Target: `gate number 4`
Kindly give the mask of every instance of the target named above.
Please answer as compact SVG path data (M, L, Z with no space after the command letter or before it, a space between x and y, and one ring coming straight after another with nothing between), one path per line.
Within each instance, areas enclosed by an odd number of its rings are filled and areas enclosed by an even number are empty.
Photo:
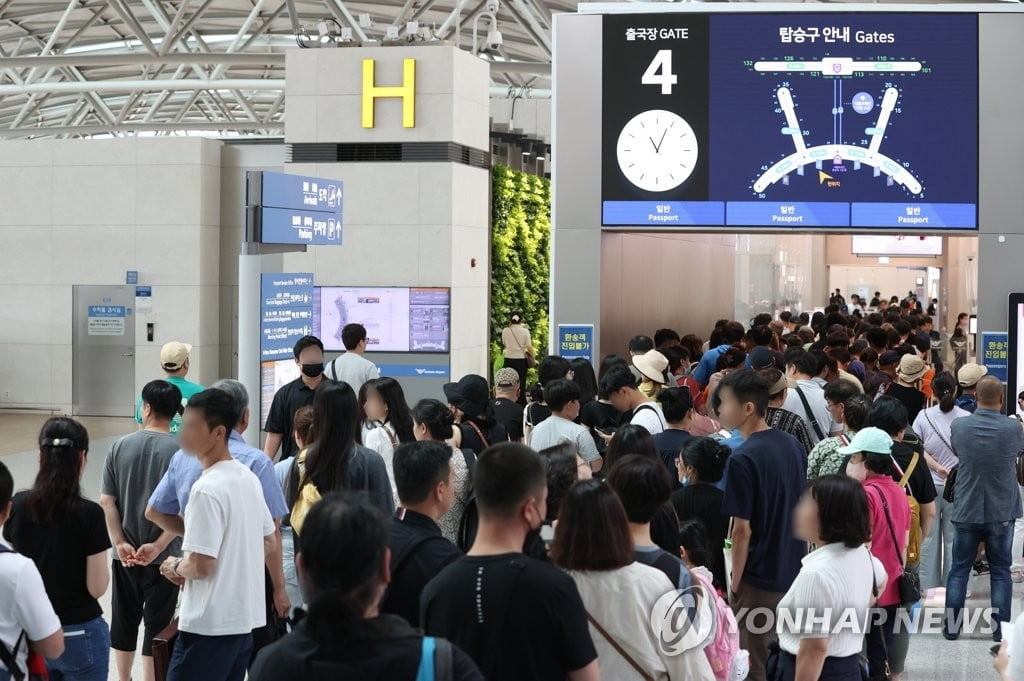
M672 50L659 50L647 68L642 77L641 82L644 85L661 85L661 94L666 95L671 95L673 86L678 83L678 76L672 72Z

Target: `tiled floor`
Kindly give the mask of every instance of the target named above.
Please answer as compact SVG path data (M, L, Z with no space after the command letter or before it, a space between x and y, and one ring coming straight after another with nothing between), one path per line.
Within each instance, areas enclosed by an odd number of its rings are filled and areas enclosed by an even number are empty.
M921 681L969 681L995 679L989 648L992 644L990 637L982 634L966 635L956 642L948 642L937 634L913 634L911 643L904 680ZM34 448L39 429L47 415L0 415L0 459L11 469L17 488L22 488L30 484L37 470L37 454ZM91 450L83 480L83 491L89 498L98 499L101 472L105 454L116 437L133 430L136 426L128 419L87 418L82 420L89 430L91 438ZM968 604L973 607L986 607L989 593L987 576L973 579L972 589L973 597ZM1014 617L1024 609L1024 585L1014 585ZM927 602L924 607L942 609L941 600ZM109 592L102 600L105 611L110 612ZM141 671L137 662L134 679L141 679ZM117 680L112 661L110 679Z

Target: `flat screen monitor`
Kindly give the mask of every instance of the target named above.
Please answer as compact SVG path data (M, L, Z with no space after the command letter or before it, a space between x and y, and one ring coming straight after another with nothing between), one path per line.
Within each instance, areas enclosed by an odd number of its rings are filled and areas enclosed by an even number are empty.
M348 323L359 323L366 327L368 339L367 352L383 352L448 353L450 348L450 289L425 287L359 287L325 286L314 288L314 332L323 342L327 351L345 351L341 331Z
M924 257L936 257L942 255L942 237L934 236L912 236L852 235L852 254L860 256Z
M1024 347L1024 293L1011 293L1009 297L1008 324L1008 339L1009 351L1007 355L1007 411L1011 414L1022 412L1016 396L1024 389Z
M972 230L978 227L978 17L973 12L899 12L757 13L715 13L611 14L603 16L602 225L657 228L712 227L853 231Z
M977 315L969 315L969 334L973 335L977 335L978 331L978 320Z

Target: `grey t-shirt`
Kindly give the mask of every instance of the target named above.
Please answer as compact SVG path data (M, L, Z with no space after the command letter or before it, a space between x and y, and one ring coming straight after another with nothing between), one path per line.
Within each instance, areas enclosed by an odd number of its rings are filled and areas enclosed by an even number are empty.
M122 437L113 444L105 462L100 493L116 497L125 537L135 548L154 541L161 535L159 527L144 518L148 500L167 470L173 456L181 446L176 438L168 434L142 430ZM176 538L152 564L157 564L169 555L181 555L181 538Z
M600 458L595 442L588 428L553 414L535 427L530 436L530 447L538 451L554 446L566 441L575 445L580 455L585 461L590 462Z

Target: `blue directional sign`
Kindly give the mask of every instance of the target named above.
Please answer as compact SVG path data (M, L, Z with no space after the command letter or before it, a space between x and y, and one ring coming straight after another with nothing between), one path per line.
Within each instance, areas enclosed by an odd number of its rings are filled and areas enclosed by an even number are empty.
M261 361L269 361L293 358L293 345L300 338L313 332L313 273L263 273L261 277L261 338L260 347Z
M264 171L262 175L262 188L261 205L265 207L300 209L340 214L343 206L343 181Z
M273 208L263 207L262 212L262 243L277 244L335 245L342 244L342 220L340 214L331 214L300 209Z

